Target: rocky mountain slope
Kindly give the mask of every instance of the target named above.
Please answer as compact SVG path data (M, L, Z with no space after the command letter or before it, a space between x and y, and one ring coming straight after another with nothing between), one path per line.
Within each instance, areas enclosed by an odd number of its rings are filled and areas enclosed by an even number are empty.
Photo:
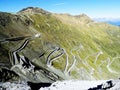
M8 13L4 12L0 12L0 60L1 72L4 68L14 72L23 80L34 82L48 82L52 83L58 80L77 79L84 80L94 80L103 79L118 78L120 75L120 55L119 57L120 51L120 45L119 41L120 37L120 27L114 26L104 23L97 23L90 19L87 15L83 14L82 15L74 16L67 14L56 14L48 12L38 8L28 7L15 14ZM10 72L5 70L3 77L6 77L6 75L10 77L7 81L13 80L13 76L15 76L15 80L20 79ZM6 80L2 77L1 82Z

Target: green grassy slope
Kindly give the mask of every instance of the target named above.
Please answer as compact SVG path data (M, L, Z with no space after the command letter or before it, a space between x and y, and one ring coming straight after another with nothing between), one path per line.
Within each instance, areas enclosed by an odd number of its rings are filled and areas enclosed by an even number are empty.
M75 16L67 15L53 14L29 13L20 13L16 15L9 14L3 13L9 16L11 20L9 24L9 25L4 26L0 25L0 37L1 39L11 37L20 36L33 35L37 33L41 33L41 37L33 40L30 43L20 54L22 54L26 56L37 65L48 69L50 68L46 66L46 59L49 54L56 46L64 49L65 52L64 55L54 61L53 62L52 64L56 71L54 72L60 72L65 76L76 79L87 79L91 80L96 79L103 79L118 78L120 75L120 57L119 59L120 49L119 47L120 45L119 41L120 37L120 31L119 27L117 27L104 23L97 23L93 21L89 18L83 14L82 16ZM22 43L22 41L10 42L6 44L2 44L2 49L4 48L8 51L16 46L20 46L18 45ZM67 71L71 70L70 71L69 73L65 72L65 68L67 59L68 59L68 66ZM40 53L45 53L44 57L39 58ZM1 57L5 57L6 53L0 56ZM13 20L14 16L16 18L17 16L17 19ZM6 32L1 32L4 30ZM2 53L1 50L0 53Z

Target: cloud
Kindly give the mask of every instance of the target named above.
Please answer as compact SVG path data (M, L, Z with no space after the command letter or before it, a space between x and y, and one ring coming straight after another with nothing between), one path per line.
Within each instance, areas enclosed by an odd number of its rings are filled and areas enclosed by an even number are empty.
M58 3L52 5L54 6L58 6L66 4L64 1L63 3Z

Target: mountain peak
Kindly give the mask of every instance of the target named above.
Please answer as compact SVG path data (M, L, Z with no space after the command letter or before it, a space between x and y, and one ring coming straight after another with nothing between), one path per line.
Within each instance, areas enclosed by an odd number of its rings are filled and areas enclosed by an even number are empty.
M89 17L85 14L84 13L82 14L74 16L77 18L83 18L90 19L90 17Z
M93 21L90 17L83 13L84 14L77 15L73 17L77 18L88 22L93 22Z
M37 7L26 7L28 8L24 8L17 13L21 13L34 14L38 13L45 14L50 14L50 12L49 12Z

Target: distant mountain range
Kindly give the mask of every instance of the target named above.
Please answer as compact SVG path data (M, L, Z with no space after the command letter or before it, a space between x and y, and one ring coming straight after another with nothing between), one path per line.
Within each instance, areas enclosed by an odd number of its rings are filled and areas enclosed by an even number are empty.
M109 24L120 26L120 21L108 21Z
M93 18L93 20L100 22L105 22L113 25L120 26L120 18Z

